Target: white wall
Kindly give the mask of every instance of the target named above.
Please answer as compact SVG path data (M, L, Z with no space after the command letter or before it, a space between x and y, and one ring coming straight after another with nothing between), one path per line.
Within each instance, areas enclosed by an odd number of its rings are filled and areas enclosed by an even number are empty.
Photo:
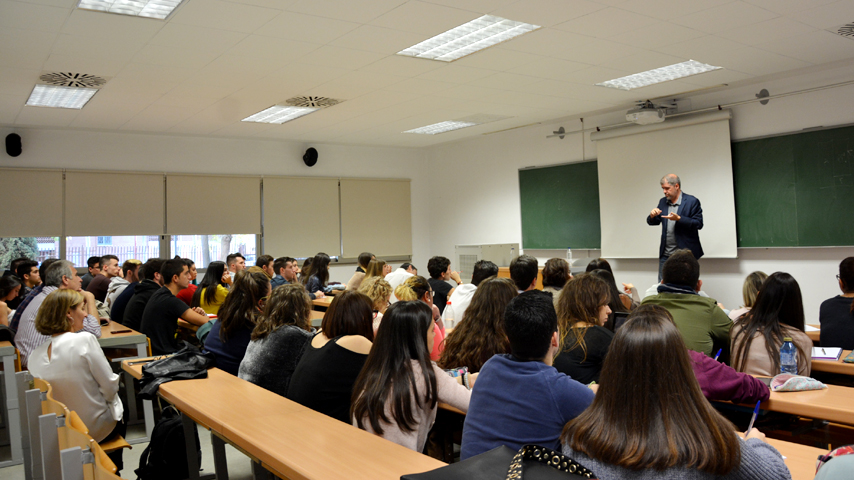
M252 139L219 138L46 129L14 128L22 136L23 154L15 158L0 154L0 167L55 168L90 170L231 174L312 176L376 178L411 178L413 250L413 263L426 270L426 263L430 255L428 228L427 222L414 220L428 217L428 180L424 151L417 149L324 145L311 144L319 151L319 162L311 169L303 163L302 156L308 145L298 142ZM346 283L356 267L348 265L331 268L331 280ZM123 185L93 187L93 193L98 191L105 196L128 194ZM375 220L379 228L394 228L393 224L384 226L380 212L368 212L368 221ZM12 129L0 127L0 135L4 138ZM295 228L295 235L312 225L300 225ZM288 252L271 252L275 255L286 255Z
M443 207L431 209L430 226L432 254L453 258L455 244L501 243L522 242L518 180L518 168L566 163L596 159L595 143L586 140L582 158L582 144L578 132L563 139L545 137L562 126L569 131L581 130L578 118L555 123L541 125L445 144L429 150L431 189L439 198L432 203ZM842 259L854 255L854 247L838 248L785 248L739 249L737 259L704 259L700 262L705 291L729 307L741 306L741 288L745 275L755 270L790 272L799 282L804 296L807 320L817 322L818 304L839 291L834 276ZM734 107L730 133L734 140L794 132L809 128L854 123L854 111L848 107L854 99L854 85L772 100L765 106L755 103ZM773 95L848 81L854 77L854 68L846 67L726 90L691 98L692 109L696 109L750 99L763 87ZM624 259L611 262L618 282L633 283L642 291L657 280L657 259ZM584 119L586 127L616 124L625 121L622 112ZM597 256L599 251L574 252L576 257ZM549 251L530 252L542 260L549 258ZM552 253L562 257L565 251ZM685 190L690 192L690 184L685 184Z

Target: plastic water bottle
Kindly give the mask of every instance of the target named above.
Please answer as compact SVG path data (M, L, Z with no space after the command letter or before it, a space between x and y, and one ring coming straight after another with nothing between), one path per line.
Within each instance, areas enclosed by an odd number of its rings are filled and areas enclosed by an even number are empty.
M446 328L454 328L455 325L454 310L452 306L452 302L448 301L444 310L443 315L443 323Z
M571 248L567 248L566 257L566 259L569 265L572 266L573 261L572 252Z
M785 373L797 375L796 349L792 342L792 337L785 337L784 342L780 350L780 357L781 373Z

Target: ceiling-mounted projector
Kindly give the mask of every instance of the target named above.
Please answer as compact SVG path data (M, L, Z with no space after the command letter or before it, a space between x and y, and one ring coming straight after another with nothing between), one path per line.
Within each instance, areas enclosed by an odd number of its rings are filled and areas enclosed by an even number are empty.
M649 101L639 102L637 107L626 112L626 120L640 125L644 125L663 122L665 119L665 114L666 108L658 107Z

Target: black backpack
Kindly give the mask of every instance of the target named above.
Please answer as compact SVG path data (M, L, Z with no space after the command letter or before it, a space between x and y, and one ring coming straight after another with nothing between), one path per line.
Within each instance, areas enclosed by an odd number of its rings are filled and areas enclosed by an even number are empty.
M189 478L184 432L181 415L172 405L162 410L162 416L153 429L149 445L144 450L140 458L139 468L135 470L138 480L180 480ZM194 424L193 432L198 456L198 464L201 465L202 454L196 425Z

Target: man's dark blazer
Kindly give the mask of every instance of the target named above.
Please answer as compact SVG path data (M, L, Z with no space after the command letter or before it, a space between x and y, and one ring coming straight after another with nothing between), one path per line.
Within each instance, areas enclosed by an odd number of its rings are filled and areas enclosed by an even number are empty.
M681 191L681 202L677 213L681 218L676 223L674 232L678 249L689 249L698 260L704 253L701 246L698 231L703 228L702 208L699 199ZM649 225L662 225L659 257L663 257L665 252L667 223L671 220L662 219L660 215L651 219L648 214L646 220ZM669 207L667 198L663 197L660 201L657 208L662 211L662 215L666 215Z

